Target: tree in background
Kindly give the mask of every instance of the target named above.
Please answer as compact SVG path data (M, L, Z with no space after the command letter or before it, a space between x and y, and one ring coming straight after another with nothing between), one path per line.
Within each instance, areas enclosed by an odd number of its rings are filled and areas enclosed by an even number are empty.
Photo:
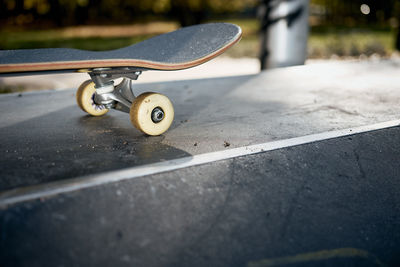
M139 20L159 18L171 18L177 20L183 25L189 25L202 22L206 19L220 15L227 15L241 13L249 9L254 9L259 1L254 0L129 0L0 0L0 21L2 25L34 25L43 26L47 24L51 26L65 26L87 24L110 24L131 23ZM386 26L392 18L400 19L399 0L378 1L374 0L310 0L311 12L317 13L320 23L324 24L353 26L362 24ZM362 5L368 6L368 14L364 14L359 10ZM272 0L276 1L291 1L289 0Z
M170 14L179 21L182 26L186 26L201 23L208 17L212 14L216 15L225 14L229 14L234 13L241 12L249 8L254 8L258 2L255 0L189 0L170 0Z
M311 16L315 19L311 21L315 21L317 25L334 26L340 26L351 27L355 26L392 28L396 31L395 48L400 51L400 1L396 0L387 0L383 1L369 0L354 0L350 1L340 0L310 0L310 4Z
M112 24L131 23L139 20L159 18L171 18L179 21L181 25L185 26L199 23L213 15L236 13L255 7L257 0L140 0L136 1L132 0L0 0L0 4L1 24L6 25L41 26L45 25L54 26L65 26L87 24Z
M349 1L343 0L310 0L311 14L318 16L320 24L325 25L356 26L358 25L387 26L392 18L398 17L399 10L395 7L399 5L399 0L387 0L383 1L369 0L353 0Z

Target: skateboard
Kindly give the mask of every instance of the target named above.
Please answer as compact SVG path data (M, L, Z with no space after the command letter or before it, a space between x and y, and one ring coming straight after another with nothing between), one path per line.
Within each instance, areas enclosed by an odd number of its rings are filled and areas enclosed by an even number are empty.
M132 124L138 129L148 135L160 135L169 129L174 117L174 109L170 100L164 95L152 92L147 92L135 97L133 90L133 83L143 71L154 70L162 70L167 71L187 69L201 64L221 54L240 40L242 33L240 27L233 24L223 23L210 23L181 28L175 31L160 35L130 46L115 50L105 51L91 51L63 48L7 50L0 50L0 76L26 75L34 73L81 72L90 74L90 79L82 83L77 90L76 97L78 106L84 111L93 116L102 116L112 109L129 113ZM115 79L123 78L119 84L115 84Z

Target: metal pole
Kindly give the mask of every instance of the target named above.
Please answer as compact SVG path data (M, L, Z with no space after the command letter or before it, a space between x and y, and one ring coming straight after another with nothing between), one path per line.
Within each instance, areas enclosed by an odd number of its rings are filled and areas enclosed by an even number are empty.
M261 69L283 67L304 64L307 53L307 43L309 27L308 22L309 0L262 0L259 10L259 15L261 18L261 50L260 55Z

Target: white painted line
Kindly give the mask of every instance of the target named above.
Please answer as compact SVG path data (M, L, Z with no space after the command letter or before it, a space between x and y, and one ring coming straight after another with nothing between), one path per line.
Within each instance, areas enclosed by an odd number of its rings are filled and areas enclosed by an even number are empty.
M151 164L134 167L120 170L97 174L32 186L14 189L0 193L0 207L11 205L30 200L47 198L61 193L65 193L105 184L171 171L228 159L270 151L278 149L296 146L329 139L347 136L391 127L400 126L400 119L386 122L370 125L347 129L327 132L276 141L225 150L197 155Z

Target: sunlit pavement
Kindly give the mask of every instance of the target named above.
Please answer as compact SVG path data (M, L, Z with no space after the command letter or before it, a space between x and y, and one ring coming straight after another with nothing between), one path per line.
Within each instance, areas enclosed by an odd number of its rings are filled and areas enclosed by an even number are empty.
M138 84L143 83L169 81L174 81L192 79L197 79L256 74L260 72L260 64L258 59L254 58L238 58L220 57L199 66L185 70L175 71L144 71L136 82ZM13 88L21 88L25 91L50 90L60 90L73 88L77 88L81 83L89 78L88 74L80 73L66 73L64 74L39 75L8 77L0 77L0 86L7 86ZM310 59L306 61L306 65L319 64L327 64L363 62L382 62L384 60L378 56L374 56L360 59ZM400 55L394 54L391 58L386 60L386 62L400 62Z

